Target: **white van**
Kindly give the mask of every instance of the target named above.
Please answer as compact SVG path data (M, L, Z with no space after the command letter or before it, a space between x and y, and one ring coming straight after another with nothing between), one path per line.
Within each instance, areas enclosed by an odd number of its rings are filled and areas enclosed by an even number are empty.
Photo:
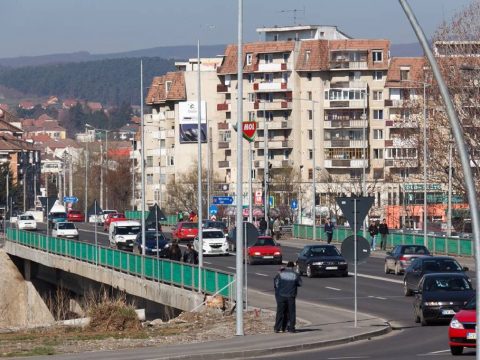
M119 249L123 249L133 251L133 245L137 235L141 231L141 226L140 222L136 221L129 221L119 221L111 223L109 229L109 238L110 246L115 247Z

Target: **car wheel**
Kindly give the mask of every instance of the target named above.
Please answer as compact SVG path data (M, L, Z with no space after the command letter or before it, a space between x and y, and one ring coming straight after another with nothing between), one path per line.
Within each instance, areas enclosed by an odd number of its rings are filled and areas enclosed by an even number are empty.
M283 263L282 258L280 258L277 263L278 265L282 265Z
M248 256L247 261L249 265L254 265L254 261L251 256Z
M394 271L395 275L400 275L401 272L400 267L398 263L397 264L396 262Z
M385 260L384 269L385 274L389 274L390 272L390 270L386 261Z
M348 271L344 271L346 272L343 272L341 276L344 277L348 277Z
M296 271L301 277L303 274L303 273L300 268L299 264L296 264Z
M463 352L463 347L461 346L450 346L450 350L452 355L461 355Z
M313 276L312 270L310 265L307 265L306 272L306 274L308 278L312 278Z
M423 312L423 310L420 310L420 322L422 326L424 326L428 325L428 321L425 318Z
M406 280L404 280L404 295L407 296L411 296L412 294L412 290L408 288Z

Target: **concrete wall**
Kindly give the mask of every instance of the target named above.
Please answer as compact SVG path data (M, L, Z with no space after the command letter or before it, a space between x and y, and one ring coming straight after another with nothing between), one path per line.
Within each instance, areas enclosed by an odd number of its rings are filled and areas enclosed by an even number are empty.
M56 255L47 253L33 249L11 242L7 241L5 245L5 251L10 254L49 267L62 270L68 272L102 283L137 297L146 299L154 302L185 311L190 311L203 302L203 295L184 289L144 279L106 268Z

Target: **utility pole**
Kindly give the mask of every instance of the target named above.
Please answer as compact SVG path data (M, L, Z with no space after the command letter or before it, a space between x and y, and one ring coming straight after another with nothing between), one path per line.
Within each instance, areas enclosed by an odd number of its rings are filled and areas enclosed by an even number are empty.
M73 196L73 165L72 156L70 153L69 158L69 196Z
M104 204L104 199L103 186L104 182L103 175L104 177L103 166L103 145L101 141L100 143L100 159L101 157L100 164L100 207L103 209L105 209Z

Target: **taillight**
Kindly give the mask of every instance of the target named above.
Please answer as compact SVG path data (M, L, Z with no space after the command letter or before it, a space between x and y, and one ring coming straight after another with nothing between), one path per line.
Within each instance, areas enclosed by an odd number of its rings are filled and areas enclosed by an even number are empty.
M399 260L402 261L408 261L408 258L404 256L400 256Z
M278 252L277 250L275 253L274 251L274 255L279 256L280 254L279 250Z

